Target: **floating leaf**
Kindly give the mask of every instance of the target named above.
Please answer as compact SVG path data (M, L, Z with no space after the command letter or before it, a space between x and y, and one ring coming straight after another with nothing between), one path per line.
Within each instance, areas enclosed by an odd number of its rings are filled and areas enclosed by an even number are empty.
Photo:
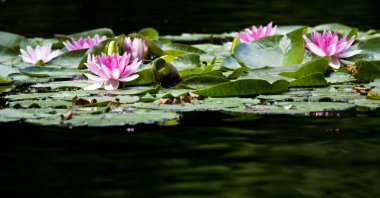
M352 71L353 76L359 81L362 82L370 82L374 80L375 79L380 78L380 62L370 62L361 60L357 60L355 64L355 67L353 67L354 71Z
M139 32L138 33L146 37L147 38L152 40L153 39L157 39L159 38L159 34L157 30L153 28L148 27L150 28L146 28L139 30Z
M171 120L179 120L179 115L174 113L168 112L157 112L142 110L138 110L140 111L126 112L120 114L118 113L89 114L83 114L78 112L74 112L70 120L64 120L62 123L60 116L58 115L51 116L38 119L27 119L26 122L31 123L43 125L71 126L77 127L82 126L98 127L121 126L130 125L134 125L142 123L147 124L153 124L157 122L167 122Z
M11 90L12 90L12 86L6 85L5 86L1 85L0 88L0 94L5 93L3 92L7 92Z
M303 27L289 33L285 35L277 35L265 37L255 40L249 43L244 43L237 45L234 51L234 54L240 64L241 63L250 68L255 68L267 66L282 66L298 64L302 63L304 56L304 42L302 37L307 28Z
M158 100L153 103L136 103L131 106L146 109L150 109L181 112L198 111L217 111L244 106L244 104L257 104L258 101L248 98L239 98L235 97L227 98L212 98L210 97L203 100L199 100L193 99L190 103L178 104L160 104Z
M103 36L108 36L106 37L110 38L115 36L112 30L108 28L97 28L99 29L95 29L82 32L76 33L74 33L67 36L75 39L79 39L81 37L88 37L86 36L94 37L97 33L100 37Z
M305 102L278 102L272 105L246 105L242 107L228 109L223 111L232 114L242 114L240 113L261 115L270 114L288 114L292 115L296 114L301 115L313 115L312 112L336 111L348 110L353 108L356 105L347 103L325 102L319 102L315 103Z
M153 70L150 67L149 69L145 69L135 73L139 75L139 77L138 78L132 81L124 82L122 83L126 86L131 86L146 85L153 84L154 82Z
M0 46L2 46L10 48L16 50L18 50L21 42L26 38L22 36L17 34L6 32L0 31Z
M310 74L315 73L325 73L329 67L328 62L329 62L329 58L327 57L323 58L320 58L307 63L303 64L300 68L293 72L283 72L279 73L279 75L291 78L295 78L297 79Z
M178 69L183 69L196 67L200 67L201 65L200 56L197 54L185 54L175 57L175 59L170 62L170 63Z
M317 73L312 73L301 77L289 83L289 87L313 87L324 86L329 85L324 77L324 74L319 72L315 72Z
M83 74L83 72L76 70L72 70L58 67L46 66L31 66L21 69L20 68L20 72L26 75L33 77L65 77L79 75Z
M0 85L9 84L13 82L13 80L11 79L0 77Z
M161 48L164 50L177 50L182 51L188 53L202 54L206 52L190 45L176 43L172 43L170 44L165 44L161 45Z
M64 66L70 68L77 68L78 65L82 60L86 53L88 49L83 49L79 50L69 51L62 54L56 58L51 61L48 65L57 65Z
M252 79L246 79L242 80L239 80L231 82L222 83L208 88L198 90L193 92L193 93L206 96L215 97L238 96L252 95L259 94L266 94L277 93L285 91L288 89L288 82L284 80L280 80L275 82L271 84L264 80Z
M4 63L14 59L18 59L19 57L19 53L15 50L11 48L4 46L0 45L0 63Z
M362 41L358 43L357 48L364 51L365 54L365 52L373 55L375 61L376 60L380 60L380 37L375 37L377 38L374 38Z

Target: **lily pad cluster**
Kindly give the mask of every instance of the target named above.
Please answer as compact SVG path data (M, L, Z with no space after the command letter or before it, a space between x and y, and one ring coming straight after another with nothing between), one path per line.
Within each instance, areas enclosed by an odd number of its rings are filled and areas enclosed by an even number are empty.
M0 31L0 89L1 97L0 122L23 122L41 125L76 126L116 126L157 123L164 125L179 124L182 112L196 111L200 113L207 111L218 111L243 119L268 114L286 114L308 116L337 116L337 113L324 114L320 112L336 112L346 110L369 111L380 108L380 32L376 30L363 31L340 24L325 24L314 27L300 26L278 26L274 34L243 43L238 41L237 32L218 34L186 34L161 36L154 28L147 28L128 34L115 35L111 29L103 28L67 35L55 35L51 38L27 38L21 35ZM137 73L138 79L122 83L117 90L84 90L83 88L94 83L83 75L90 72L85 65L88 55L99 55L107 51L110 45L114 46L114 51L118 51L118 46L122 46L126 37L142 39L147 47L146 53ZM314 31L336 31L340 34L348 34L347 39L354 37L353 50L361 50L361 53L343 60L343 65L338 71L329 67L330 57L318 57L306 49L303 37L309 35ZM34 47L39 45L51 45L54 50L61 50L63 53L43 65L22 62L20 50L24 50L29 46ZM73 39L95 36L108 38L89 49L65 50L64 43Z

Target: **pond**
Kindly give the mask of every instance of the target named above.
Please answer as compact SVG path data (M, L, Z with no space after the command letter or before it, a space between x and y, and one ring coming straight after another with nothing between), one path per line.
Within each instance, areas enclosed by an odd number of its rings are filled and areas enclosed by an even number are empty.
M183 112L178 125L169 126L141 124L121 127L46 127L18 122L0 123L2 135L1 141L0 190L7 197L31 196L36 197L378 197L380 193L379 184L380 142L380 110L351 109L343 111L327 111L322 114L292 115L261 115L237 117L229 114L214 112ZM109 27L118 34L133 31L149 26L155 27L163 35L187 32L208 33L220 33L239 30L253 24L265 24L271 20L280 25L315 25L332 22L339 22L364 30L380 28L379 15L376 9L376 1L362 1L354 5L354 1L282 1L278 0L258 1L185 1L177 2L165 1L159 2L150 0L123 4L121 0L108 3L90 0L79 3L75 1L17 0L0 2L0 29L33 37L39 36L48 37L56 33L67 34L99 27Z

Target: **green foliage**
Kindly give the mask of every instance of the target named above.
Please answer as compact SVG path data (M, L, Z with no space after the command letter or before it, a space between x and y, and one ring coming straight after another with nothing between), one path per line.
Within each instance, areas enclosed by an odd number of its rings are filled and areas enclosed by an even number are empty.
M290 114L303 115L316 111L338 111L351 109L368 110L379 108L380 76L380 41L375 31L361 32L354 28L339 24L323 24L313 28L319 31L326 29L357 37L356 44L352 50L361 49L362 53L346 59L345 66L337 72L328 68L329 57L318 58L305 50L302 36L308 29L303 26L279 26L276 35L261 38L249 43L239 43L234 34L185 34L178 36L160 36L154 28L145 28L136 33L126 34L131 37L143 39L149 48L148 53L137 73L139 77L132 81L121 83L119 89L111 91L101 90L82 90L95 82L83 79L84 70L88 55L97 55L105 51L110 43L113 52L122 53L120 47L126 36L125 34L115 37L113 31L107 28L103 28L67 35L58 35L54 38L25 38L20 35L0 31L0 93L4 102L0 111L0 122L20 121L41 125L78 126L120 126L144 123L178 123L180 112L191 111L218 111L243 118L256 119L257 115L270 114ZM42 66L32 65L21 62L19 49L29 45L33 46L51 43L54 49L63 49L62 41L72 38L91 36L96 34L108 36L107 40L90 49L66 52ZM373 88L367 95L351 92L356 85ZM85 104L75 104L73 97L87 102ZM175 102L162 104L162 99L171 99ZM70 118L62 119L62 114L73 113ZM223 44L210 43L216 39ZM231 46L227 41L234 41ZM183 43L199 43L191 45Z

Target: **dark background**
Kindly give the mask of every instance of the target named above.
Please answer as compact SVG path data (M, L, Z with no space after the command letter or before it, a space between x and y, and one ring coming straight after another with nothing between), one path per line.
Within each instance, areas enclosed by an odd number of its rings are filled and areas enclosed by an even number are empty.
M311 1L289 0L258 0L254 1L246 0L200 0L184 1L178 0L174 1L142 0L133 1L111 0L107 1L93 0L0 0L0 30L22 34L31 37L39 36L48 37L56 33L66 34L101 27L110 27L118 34L132 32L148 26L156 28L162 34L178 34L184 32L209 33L217 33L235 31L254 24L265 24L271 21L278 25L317 25L322 23L337 22L356 27L362 30L366 30L371 28L376 29L380 28L379 12L376 0L363 0L359 1L345 0L317 0Z

